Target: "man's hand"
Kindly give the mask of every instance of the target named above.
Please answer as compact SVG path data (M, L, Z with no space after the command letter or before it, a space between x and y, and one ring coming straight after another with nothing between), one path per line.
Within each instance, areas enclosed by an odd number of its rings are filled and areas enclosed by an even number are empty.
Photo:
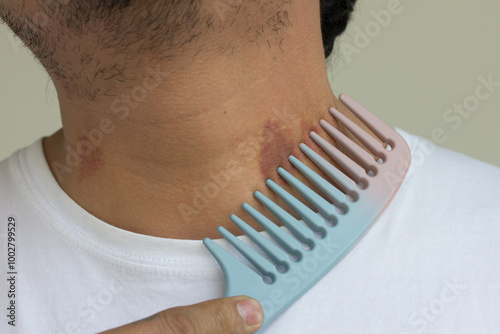
M248 334L253 333L259 329L263 322L263 313L262 308L256 300L243 296L224 298L212 300L198 304L188 306L172 308L158 313L148 318L117 328L101 333L104 334L131 334L133 333L162 334Z

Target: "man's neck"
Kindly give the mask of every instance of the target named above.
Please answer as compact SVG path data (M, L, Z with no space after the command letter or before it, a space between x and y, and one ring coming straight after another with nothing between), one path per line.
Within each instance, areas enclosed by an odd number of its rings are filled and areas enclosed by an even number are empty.
M300 155L297 144L308 141L309 130L318 130L319 119L328 117L328 107L340 105L331 92L326 74L319 23L319 11L302 8L306 4L290 7L294 11L275 19L281 22L281 32L264 32L262 37L256 35L254 41L237 41L224 52L200 52L195 56L163 61L143 68L135 81L109 98L104 97L92 102L75 97L56 81L61 107L64 129L44 141L44 148L51 168L63 190L90 213L114 226L139 233L170 238L200 239L204 237L217 237L216 226L223 225L234 231L228 218L230 214L235 213L254 225L242 211L241 204L245 202L262 209L253 197L253 191L258 190L274 198L265 185L265 179L270 178L281 183L276 172L277 167L282 166L296 174L287 162L289 154Z

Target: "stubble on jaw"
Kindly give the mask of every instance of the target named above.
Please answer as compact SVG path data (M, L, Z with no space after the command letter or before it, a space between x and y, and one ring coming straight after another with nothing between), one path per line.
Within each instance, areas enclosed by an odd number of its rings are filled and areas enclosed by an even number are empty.
M161 1L147 0L141 1L119 0L114 1L92 0L43 0L28 7L24 1L4 3L0 3L0 17L32 52L55 81L59 82L66 91L74 93L77 97L85 97L92 101L101 96L113 95L110 88L119 86L136 79L135 74L138 68L172 57L171 50L176 50L186 39L191 40L200 33L196 30L200 19L198 11L199 1L183 1L179 0Z
M149 0L86 0L41 0L27 8L24 1L0 3L0 17L26 45L45 68L54 80L59 81L66 91L93 101L106 96L114 96L115 88L126 86L127 82L137 80L137 70L155 63L195 56L225 54L231 57L235 56L235 48L240 52L245 52L245 47L251 46L269 49L276 61L283 50L282 43L288 28L292 26L286 10L291 5L292 0L215 0L205 2L201 0L169 0L165 1ZM222 34L237 23L242 23L241 36L226 35L217 45L210 44L214 34ZM250 20L258 14L267 19L258 25L247 25L245 20Z

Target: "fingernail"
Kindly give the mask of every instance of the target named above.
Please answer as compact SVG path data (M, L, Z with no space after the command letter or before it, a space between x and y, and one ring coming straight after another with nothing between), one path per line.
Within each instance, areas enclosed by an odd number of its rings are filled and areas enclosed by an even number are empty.
M255 300L251 299L246 299L237 302L237 309L240 315L244 320L246 324L251 326L256 325L262 323L263 319L263 312L262 308L259 303Z

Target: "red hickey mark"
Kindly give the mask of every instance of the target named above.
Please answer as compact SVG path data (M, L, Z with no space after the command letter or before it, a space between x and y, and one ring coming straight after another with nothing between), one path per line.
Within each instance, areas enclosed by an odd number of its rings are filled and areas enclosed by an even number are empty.
M78 152L80 156L81 160L79 171L79 182L85 179L93 176L105 165L104 163L103 152L101 148L90 143L87 137L83 135L80 135L77 142L92 145L90 149L86 151L82 151Z
M285 169L290 170L291 166L288 160L288 156L294 151L294 149L297 144L294 140L290 130L286 129L286 125L269 120L263 130L264 141L261 145L260 158L259 162L262 175L266 178L275 177L277 174L277 168L281 166Z

